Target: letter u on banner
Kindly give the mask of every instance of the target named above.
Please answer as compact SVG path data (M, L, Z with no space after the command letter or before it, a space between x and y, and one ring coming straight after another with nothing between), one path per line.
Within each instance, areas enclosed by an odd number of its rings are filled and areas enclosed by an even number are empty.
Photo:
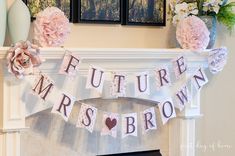
M88 75L87 79L86 88L90 89L91 88L95 89L96 90L100 93L102 93L105 76L104 78L104 71L103 69L92 65L93 66L90 66Z
M123 114L122 117L122 138L126 138L125 137L130 135L135 136L137 136L137 113L132 113L128 114Z
M168 122L169 119L176 117L175 109L173 103L171 99L169 99L165 100L166 101L160 103L159 105L159 109L161 116L163 124L163 125Z
M150 94L149 83L149 73L147 72L143 72L141 73L137 73L135 77L136 77L135 86L135 96L139 96L140 95L145 94L149 95Z
M85 128L90 132L92 133L95 123L97 113L97 109L96 108L86 104L82 104L80 110L77 123L77 127L84 128Z

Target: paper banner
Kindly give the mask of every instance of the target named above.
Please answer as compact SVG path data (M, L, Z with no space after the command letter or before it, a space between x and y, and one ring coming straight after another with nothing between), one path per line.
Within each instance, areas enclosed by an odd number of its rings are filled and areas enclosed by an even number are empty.
M156 81L157 89L161 89L160 88L165 86L169 86L171 85L170 74L169 70L167 66L163 66L165 67L156 68L155 70L156 76Z
M86 87L87 89L91 89L91 88L96 90L100 93L102 93L105 76L104 75L104 70L101 68L94 66L90 66L87 79Z
M115 97L125 97L126 93L126 76L124 74L120 73L113 72L112 77L113 79L111 89L111 95Z
M175 105L175 107L179 109L181 111L182 111L187 103L189 103L190 99L188 88L186 85L184 85L176 92L175 97L175 102L176 100Z
M169 119L176 117L175 109L173 103L171 99L169 99L165 100L166 101L160 103L159 105L159 109L161 116L163 125L167 123Z
M76 126L81 128L85 128L90 132L92 133L93 132L93 128L95 123L97 113L97 109L96 108L86 104L82 104L80 110L78 118L77 124Z
M172 64L173 62L173 67L176 79L180 79L180 78L187 70L187 66L186 61L184 57L185 56L180 56L176 58L174 60L173 58Z
M102 119L103 125L103 129L102 127L101 135L109 135L115 138L117 137L117 126L119 121L118 116L119 118L119 115L115 113L111 113L105 112L103 116L103 121Z
M142 133L144 134L150 130L152 130L157 129L156 118L154 107L147 109L142 112L141 113L142 125L141 123L142 127Z
M78 71L79 65L79 64L81 61L79 57L75 55L74 56L71 52L67 51L66 52L64 56L63 61L60 68L59 73L60 74L69 75L67 76L75 77Z
M147 72L143 72L141 73L137 73L135 76L136 79L135 84L135 96L139 96L145 94L149 95L150 94L149 79L149 73Z
M130 135L131 136L137 136L137 113L131 113L129 114L123 114L122 117L122 138L124 138Z
M208 79L203 69L201 68L199 68L192 77L191 80L197 90L200 90L202 87L203 86L208 82Z
M53 89L54 87L54 81L46 75L44 74L40 74L36 76L35 81L32 87L33 94L35 94L45 101L46 100Z
M74 104L76 99L75 98L75 97L67 95L68 94L63 93L62 92L61 97L58 101L59 102L55 103L53 107L51 112L57 114L58 114L66 121L68 121L70 115Z

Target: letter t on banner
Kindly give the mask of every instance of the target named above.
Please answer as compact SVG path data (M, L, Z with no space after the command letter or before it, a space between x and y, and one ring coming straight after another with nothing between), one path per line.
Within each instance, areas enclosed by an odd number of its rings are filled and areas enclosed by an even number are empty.
M78 67L80 62L81 62L79 57L72 54L71 52L67 51L66 52L64 56L64 58L59 71L60 74L64 74L70 76L74 76L72 77L76 76L76 75L78 71Z
M161 116L163 124L163 125L168 122L169 119L176 117L175 109L173 103L171 99L167 99L166 101L160 103L159 105L159 109Z
M130 135L135 136L137 136L137 113L132 113L128 114L123 114L122 117L122 138L126 138L125 137Z
M115 97L124 97L126 94L126 79L125 81L126 76L123 74L121 74L113 72L113 78L111 91L111 95Z
M54 105L51 112L57 114L61 115L65 121L68 121L69 117L71 112L76 99L74 97L66 95L67 94L62 93L62 98L55 104Z
M86 88L92 88L96 89L99 93L102 93L103 86L105 77L104 76L104 70L101 68L93 66L91 66L89 70L88 76L87 79Z

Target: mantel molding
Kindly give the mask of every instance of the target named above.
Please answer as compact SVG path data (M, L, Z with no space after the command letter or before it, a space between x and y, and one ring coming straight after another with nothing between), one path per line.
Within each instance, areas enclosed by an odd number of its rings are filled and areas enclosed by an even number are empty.
M82 59L97 60L116 60L120 59L129 60L140 60L138 59L144 60L165 59L171 59L179 55L185 55L188 59L190 61L204 61L208 54L209 50L205 50L201 52L184 49L178 49L180 48L172 49L145 49L125 48L40 48L41 56L47 59L61 59L61 57L63 57L65 50L67 50L79 55ZM0 47L0 59L4 59L6 55L6 51L10 48L8 47Z

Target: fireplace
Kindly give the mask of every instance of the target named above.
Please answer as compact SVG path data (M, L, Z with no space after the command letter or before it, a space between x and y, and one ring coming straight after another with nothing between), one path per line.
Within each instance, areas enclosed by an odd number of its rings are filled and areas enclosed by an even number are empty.
M160 152L160 150L153 150L151 151L144 151L136 152L124 153L116 154L102 155L96 155L99 156L162 156Z
M190 84L191 100L190 104L181 112L177 112L177 117L164 126L160 124L156 132L152 132L147 136L138 139L131 137L123 141L121 137L115 141L109 138L96 139L95 146L92 138L98 135L96 130L93 135L83 131L77 130L74 124L78 114L78 104L74 105L76 110L74 113L76 116L71 118L71 122L65 122L50 114L52 103L44 103L35 97L25 94L30 91L30 86L33 82L32 78L28 77L26 82L17 81L6 71L4 59L8 48L0 48L1 69L0 86L1 92L0 113L1 117L0 126L0 151L2 156L25 156L26 150L31 150L31 155L36 156L34 152L40 155L39 148L33 147L35 141L42 145L48 143L48 146L42 147L41 152L45 151L50 152L50 148L56 151L64 150L64 153L70 153L69 156L78 155L78 151L76 151L79 145L89 153L84 155L106 155L110 153L124 153L122 154L138 151L151 151L156 149L160 149L163 156L195 156L195 122L198 117L201 117L200 108L200 92L196 92ZM140 99L136 98L128 98L131 94L126 98L116 99L112 99L106 94L102 95L102 98L96 99L99 95L92 91L85 91L83 86L89 65L94 64L104 68L110 71L112 70L133 73L159 65L168 64L174 58L180 55L184 55L187 59L189 69L185 78L189 77L199 65L207 69L206 52L199 55L189 50L175 49L79 49L75 48L69 50L79 55L83 60L80 69L79 81L77 78L74 82L78 88L71 90L71 94L75 95L89 103L95 103L97 107L104 111L125 111L127 112L144 108L155 105L154 101L162 98L162 94L153 94ZM42 65L41 70L50 75L55 81L62 82L59 87L63 89L69 89L63 85L65 80L58 76L58 70L65 51L60 48L41 48L42 55L47 61ZM108 145L114 143L112 148L107 148L103 147L97 152L102 142ZM60 143L58 146L48 140L48 136ZM50 135L56 128L61 135L54 134ZM133 142L138 143L138 146L133 146ZM74 135L67 135L67 131L73 134ZM128 85L129 89L134 86ZM137 152L132 154L138 155ZM123 103L127 104L124 107ZM156 122L161 123L161 121Z

